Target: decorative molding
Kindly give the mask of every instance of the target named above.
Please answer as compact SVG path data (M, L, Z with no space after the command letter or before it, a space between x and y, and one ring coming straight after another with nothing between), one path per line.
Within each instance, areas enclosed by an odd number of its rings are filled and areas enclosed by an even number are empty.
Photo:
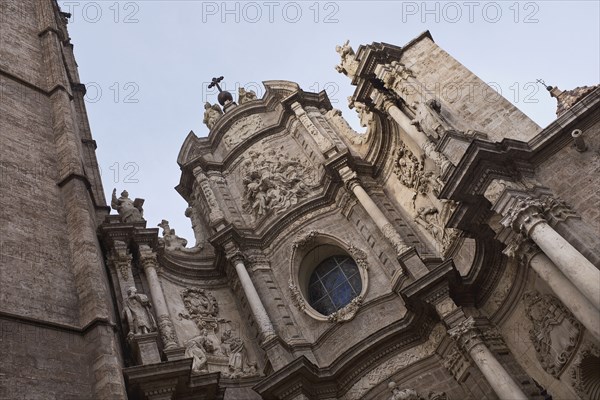
M329 322L336 323L346 322L352 320L358 311L359 307L361 306L363 301L363 297L359 295L359 296L355 297L351 302L341 309L338 310L332 314L326 317Z
M254 114L242 118L233 123L231 126L223 136L223 141L229 149L233 148L263 128L264 124L260 115L261 114Z

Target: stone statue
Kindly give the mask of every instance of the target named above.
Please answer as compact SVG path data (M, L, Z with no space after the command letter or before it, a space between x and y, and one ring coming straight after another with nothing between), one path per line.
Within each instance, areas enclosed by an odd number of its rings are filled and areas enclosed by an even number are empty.
M134 335L145 334L156 331L156 323L151 311L151 305L146 295L138 294L136 287L130 287L127 291L128 296L124 303L123 309L124 317L127 321L129 328L129 337Z
M341 62L335 68L338 72L346 75L352 79L356 74L358 67L358 61L356 61L356 55L353 49L349 44L349 39L342 45L337 45L336 50L341 58Z
M204 373L208 373L207 362L207 357L205 349L203 343L203 336L196 336L186 342L185 358L193 358L191 371L192 375L198 375Z
M256 100L257 98L256 94L255 92L251 90L247 91L242 87L240 87L238 91L238 103L241 105L249 101Z
M116 210L120 216L121 222L137 222L144 221L143 216L143 210L142 206L145 200L137 198L133 201L129 198L129 193L125 190L121 193L121 197L117 198L116 195L116 187L112 193L112 200L111 204L112 208Z
M216 104L212 105L207 101L204 106L205 109L203 123L210 129L215 125L217 121L223 114L223 112L220 107Z
M432 99L425 102L415 102L415 118L410 122L419 130L427 135L431 139L435 141L439 140L445 132L453 130L452 126L450 124L441 114L441 105L436 99Z
M163 219L157 226L163 228L163 238L165 245L165 249L170 251L179 250L192 250L184 248L187 244L187 240L176 235L175 230L170 228L169 221Z
M226 329L221 336L221 350L225 356L229 357L229 369L231 378L236 378L256 373L256 367L252 368L252 365L248 365L244 344L240 338L234 337L233 338L231 329Z

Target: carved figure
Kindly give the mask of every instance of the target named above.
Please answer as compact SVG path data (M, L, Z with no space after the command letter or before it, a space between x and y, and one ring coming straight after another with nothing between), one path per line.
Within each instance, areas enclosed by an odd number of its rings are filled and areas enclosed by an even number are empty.
M129 328L129 336L141 334L145 334L156 331L156 322L151 311L151 305L146 295L138 294L136 287L130 287L127 291L128 297L124 303L123 309L124 317L127 321Z
M426 134L432 140L436 141L442 137L444 133L453 129L449 122L441 115L441 105L436 99L431 99L425 102L415 102L415 118L410 122L417 127L417 129Z
M249 101L256 100L257 98L256 94L255 92L251 90L247 91L242 87L240 87L238 91L238 103L241 105Z
M176 235L175 230L170 228L169 221L163 219L157 226L163 228L163 239L165 244L165 248L170 251L177 250L186 250L185 247L187 244L187 240Z
M210 129L215 125L217 121L223 114L223 112L220 107L216 104L212 105L207 101L204 106L205 109L203 123Z
M445 224L451 213L450 209L454 206L449 202L445 202L441 214L436 207L431 206L427 207L420 207L417 211L414 221L418 223L425 228L442 247L441 252L444 255L458 235L458 230L450 228L445 228Z
M145 200L137 198L133 201L129 198L129 194L125 189L121 194L119 198L116 197L116 187L112 193L112 199L111 204L112 208L116 210L120 216L121 222L135 222L144 221L143 216L143 210L142 206Z
M356 60L356 55L353 49L349 44L349 39L342 45L336 45L336 52L341 56L341 62L335 68L339 73L343 73L352 79L356 74L358 67L358 63Z
M267 157L255 151L249 151L248 156L242 165L243 182L245 186L244 195L242 202L243 210L252 216L254 220L261 218L270 212L281 213L297 204L301 198L309 194L309 187L305 180L309 173L309 169L296 157L289 156L282 148L277 153L273 148L267 151Z
M186 344L185 357L193 359L191 371L192 375L198 375L204 373L208 373L207 362L207 357L205 349L203 343L203 337L199 335L187 341Z
M560 375L572 357L582 334L581 323L575 319L568 309L556 298L548 294L543 295L536 292L531 292L524 295L524 301L527 317L531 320L533 327L529 332L539 361L546 371L556 377Z
M239 378L239 377L255 375L257 373L256 368L256 363L249 363L247 357L245 347L243 341L239 338L232 335L231 329L226 329L221 336L221 350L224 355L228 357L228 366L231 378Z

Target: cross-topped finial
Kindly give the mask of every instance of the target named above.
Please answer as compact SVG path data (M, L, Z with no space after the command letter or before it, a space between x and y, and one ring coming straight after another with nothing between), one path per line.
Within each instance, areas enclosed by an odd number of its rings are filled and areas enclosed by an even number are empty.
M209 84L208 88L216 87L219 91L220 92L222 92L222 90L219 84L224 78L223 76L218 77L220 78L216 78L214 77L212 78L212 82Z
M541 84L549 91L550 91L554 88L551 86L547 85L543 79L538 79L535 81Z

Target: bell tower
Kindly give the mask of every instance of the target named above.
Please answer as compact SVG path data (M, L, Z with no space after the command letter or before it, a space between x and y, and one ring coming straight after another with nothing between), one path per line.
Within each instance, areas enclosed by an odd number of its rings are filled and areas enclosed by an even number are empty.
M97 224L111 211L106 203L95 154L96 144L91 135L84 103L85 87L80 82L66 25L68 16L61 12L56 0L2 0L0 6L0 148L0 333L0 398L125 399L119 341L103 256L96 234Z

